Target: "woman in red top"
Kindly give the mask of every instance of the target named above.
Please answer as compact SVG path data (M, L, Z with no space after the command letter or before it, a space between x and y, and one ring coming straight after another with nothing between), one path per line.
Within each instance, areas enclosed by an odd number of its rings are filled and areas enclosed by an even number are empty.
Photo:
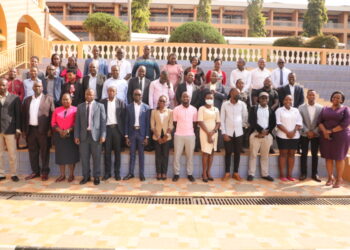
M63 106L56 108L53 113L52 118L51 125L54 131L55 155L55 161L60 167L60 176L56 179L56 183L65 180L65 166L68 165L70 172L68 182L72 182L74 179L74 171L75 165L79 160L79 151L78 147L74 142L74 135L73 131L74 127L77 109L76 107L71 105L72 104L72 100L70 95L66 93L62 97L61 101Z
M80 80L83 76L81 71L79 70L76 59L74 56L72 56L68 58L67 68L63 69L61 72L60 76L64 78L66 83L68 80L67 73L68 69L75 69L76 73L76 81L79 82L80 82Z
M200 86L205 82L205 74L202 68L199 67L200 63L200 61L197 56L193 56L190 60L191 66L185 69L184 74L186 77L189 71L190 72L194 73L195 77L194 82L195 85Z
M222 85L225 85L227 80L225 72L221 70L222 60L220 58L216 58L214 61L214 68L213 70L209 70L206 75L206 83L210 83L211 79L211 75L212 71L214 71L218 72L219 81L221 81Z

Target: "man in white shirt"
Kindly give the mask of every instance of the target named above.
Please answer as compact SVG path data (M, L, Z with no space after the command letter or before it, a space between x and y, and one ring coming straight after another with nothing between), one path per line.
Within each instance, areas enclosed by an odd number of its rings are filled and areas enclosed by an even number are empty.
M107 80L106 81L103 86L101 99L104 99L108 97L107 90L110 86L112 86L116 87L117 91L117 98L121 100L126 104L128 103L127 98L128 85L127 81L123 79L119 79L119 68L115 65L113 65L111 70L112 74L112 77Z
M111 70L112 66L116 65L119 69L119 78L117 79L125 79L127 82L131 77L132 70L131 63L124 58L125 57L125 53L124 49L120 48L118 48L116 54L116 59L111 61L109 65L109 73L111 73Z
M271 72L267 69L265 68L266 66L266 62L264 58L260 58L258 62L258 67L251 71L251 80L252 96L255 96L257 90L262 88L263 86L264 81L266 78L271 76Z
M285 67L285 63L284 59L280 58L279 58L277 63L278 67L272 71L271 79L272 78L273 87L277 89L277 88L282 87L288 84L288 76L291 72L291 70Z
M166 96L168 101L166 105L168 107L173 104L175 94L174 91L172 83L169 81L168 74L165 70L160 73L160 78L151 82L149 92L149 105L151 109L153 109L157 107L157 103L161 95L165 95Z
M245 103L239 100L239 90L233 87L229 93L230 99L222 104L221 111L221 129L224 141L225 151L225 175L222 180L227 180L230 178L231 158L233 152L234 154L234 167L233 178L239 181L242 180L238 172L238 171L243 140L243 127L248 127L248 113L247 108Z
M301 132L300 142L301 146L301 175L299 180L305 180L307 177L307 157L309 146L311 143L312 165L312 179L318 182L322 182L318 175L318 159L319 139L318 118L322 110L322 105L316 103L316 92L310 88L307 93L307 103L302 105L298 108L303 120L303 126Z
M33 96L34 94L33 87L35 82L42 82L38 77L38 68L34 66L30 68L29 73L30 78L24 80L23 84L24 88L24 99L30 96Z
M243 81L244 85L243 92L248 91L250 91L249 90L251 86L251 72L245 69L246 62L245 61L243 58L239 58L237 61L237 69L236 69L231 72L230 79L230 85L227 85L231 88L226 88L226 93L228 93L232 87L236 88L237 86L236 87L237 80L241 79Z

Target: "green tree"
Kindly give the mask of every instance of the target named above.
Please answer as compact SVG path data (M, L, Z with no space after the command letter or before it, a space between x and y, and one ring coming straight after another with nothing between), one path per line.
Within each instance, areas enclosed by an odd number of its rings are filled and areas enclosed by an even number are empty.
M132 6L131 10L132 14L132 31L135 32L141 33L143 32L147 32L149 25L149 21L151 13L150 14L149 5L150 0L133 0L132 2Z
M197 17L197 21L203 21L201 22L211 23L211 15L212 17L211 8L211 0L200 0L198 6Z
M263 4L263 0L247 0L248 2L247 12L248 20L249 27L248 34L251 37L265 37L267 33L265 27L266 22L266 18L263 15L262 10Z
M104 13L95 13L90 15L84 22L82 27L93 34L95 41L127 41L129 37L128 28L124 23L124 22L112 15Z
M189 22L184 24L183 24L175 29L171 34L170 39L169 37L169 42L188 43L215 43L222 44L226 43L224 38L217 29L210 24L203 22Z
M308 8L304 16L304 20L303 25L304 35L308 37L322 35L322 31L321 30L324 24L328 22L327 10L325 6L325 0L309 0L308 3Z

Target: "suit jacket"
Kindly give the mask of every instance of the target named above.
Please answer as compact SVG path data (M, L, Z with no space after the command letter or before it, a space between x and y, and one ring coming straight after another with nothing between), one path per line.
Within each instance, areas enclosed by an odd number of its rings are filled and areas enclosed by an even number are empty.
M82 86L78 81L73 84L75 89L74 95L72 94L71 93L72 103L73 106L77 106L82 103L83 103L85 98L84 95L82 88ZM61 100L62 96L66 93L69 93L70 95L70 83L64 83L61 87Z
M227 97L224 86L220 83L222 82L217 82L215 88L216 93L214 95L214 106L220 110L221 110L222 103L227 99ZM205 97L206 93L210 92L210 84L205 84L200 98L201 102L201 106L205 104Z
M115 98L116 108L115 113L116 111L116 116L118 127L119 132L123 135L124 135L125 129L124 130L125 124L125 111L126 107L125 103L121 100L117 98ZM108 107L107 102L108 104L108 98L104 99L100 102L104 105L104 107L106 114L106 120L107 122L108 111Z
M129 80L127 95L128 103L132 103L133 101L133 91L136 89L141 89L141 88L138 77L134 77ZM149 103L149 89L151 81L149 79L145 78L144 84L145 84L142 98L142 102L148 105Z
M200 104L200 87L194 84L193 83L193 87L192 96L190 104L198 109L201 105ZM179 84L176 90L176 94L175 95L177 103L181 104L181 99L182 93L187 91L187 85L186 83L183 83Z
M105 110L103 104L99 103L95 101L90 111L92 116L91 119L91 132L92 138L95 142L100 140L100 138L106 138L106 115ZM81 143L87 139L87 109L86 102L82 102L84 103L79 104L77 110L74 132L74 137L80 139Z
M257 122L257 117L258 105L253 105L255 106L252 106L249 113L248 120L250 127L250 134L256 131L260 133L263 129ZM275 113L269 106L269 122L268 129L270 134L272 134L272 132L276 126L276 118Z
M108 66L107 62L103 58L99 58L98 69L98 73L103 75L108 76ZM87 58L84 65L84 70L83 75L86 76L89 74L89 66L90 64L93 60L93 58Z
M297 108L304 103L304 93L303 88L296 84L294 86L294 94L293 107L295 107ZM280 102L280 106L283 106L283 101L286 95L291 95L289 84L287 85L282 87L278 89L278 93Z
M151 115L151 129L152 131L156 131L159 135L160 137L162 129L163 131L163 133L166 134L168 129L172 130L173 128L173 119L172 110L168 109L165 110L167 111L164 111L166 114L162 123L160 116L160 111L157 109L153 109ZM170 133L167 140L170 141L171 139L171 135ZM153 139L155 140L159 139L158 138L157 139L153 133Z
M97 74L96 85L96 100L101 100L103 85L106 79L106 76L101 74ZM89 87L89 82L90 76L88 75L86 76L84 76L82 82L82 91L85 101L85 92L90 86Z
M61 94L62 86L64 83L64 82L63 78L59 77L54 77L54 81L53 96L55 105L58 106L60 103ZM47 83L47 78L44 78L43 82L42 80L43 88L43 93L46 94L47 94L47 87L48 81Z
M3 105L0 101L0 133L5 134L14 134L16 133L16 129L20 130L21 128L21 103L20 99L17 95L11 94L9 93L6 97Z
M316 107L314 119L311 122L307 106L309 105L306 103L305 103L298 108L303 120L303 126L301 131L301 135L307 137L307 132L312 131L318 136L319 136L318 122L318 118L322 110L322 105L315 103L315 107Z
M139 119L140 128L141 136L145 137L149 137L150 119L150 109L148 105L144 103L141 104ZM125 132L125 136L131 137L132 136L134 131L133 127L135 123L135 115L134 102L131 103L126 106L126 113Z
M43 95L41 99L39 108L38 117L38 129L39 133L43 134L47 134L50 128L52 113L53 113L55 108L54 103L53 97L52 96L41 94ZM29 97L24 100L22 107L22 131L26 133L30 132L29 131L30 105L33 97Z

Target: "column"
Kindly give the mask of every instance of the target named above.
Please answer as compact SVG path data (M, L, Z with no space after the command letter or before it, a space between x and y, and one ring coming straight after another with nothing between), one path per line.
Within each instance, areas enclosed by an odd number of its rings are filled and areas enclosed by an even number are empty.
M114 16L119 17L119 11L120 5L119 4L115 4L114 7Z
M66 20L67 12L67 3L64 3L63 6L63 15L62 20L65 21Z

